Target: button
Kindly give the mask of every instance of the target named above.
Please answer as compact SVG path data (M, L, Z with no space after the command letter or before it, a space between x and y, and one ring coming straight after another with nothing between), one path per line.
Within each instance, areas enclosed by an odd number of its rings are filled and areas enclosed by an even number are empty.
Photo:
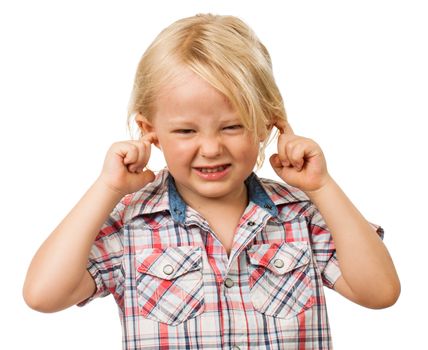
M171 265L167 264L169 265L165 265L163 269L163 272L167 275L171 275L173 273L174 269Z
M175 208L177 209L174 209L174 211L177 215L181 215L182 213L179 209Z
M235 345L233 346L232 346L231 350L240 350L240 347Z
M234 286L234 283L232 279L228 278L226 278L226 281L225 279L224 283L227 288L230 288Z
M264 207L265 208L270 210L271 208L272 210L272 206L269 204L265 204Z
M282 268L284 265L284 261L281 259L276 259L274 262L274 266L278 268Z
M252 221L248 221L247 224L249 226L254 226L255 224L256 223Z

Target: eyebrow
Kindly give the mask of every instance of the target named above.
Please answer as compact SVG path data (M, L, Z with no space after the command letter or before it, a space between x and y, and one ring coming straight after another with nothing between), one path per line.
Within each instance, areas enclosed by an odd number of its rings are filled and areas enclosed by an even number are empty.
M180 120L181 118L177 120L173 120L169 121L167 126L171 128L178 127L192 127L198 124L191 119L187 120L188 119L184 119ZM242 120L236 117L237 118L230 118L223 120L219 120L217 124L221 126L229 124L243 124Z
M168 121L168 125L170 126L181 125L192 125L196 123L191 119L183 119L179 118L181 119L175 119Z

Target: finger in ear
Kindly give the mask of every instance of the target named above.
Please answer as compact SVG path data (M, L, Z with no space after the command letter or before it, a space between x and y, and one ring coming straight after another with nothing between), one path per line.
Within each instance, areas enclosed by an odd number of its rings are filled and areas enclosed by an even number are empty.
M144 135L148 133L153 132L154 128L152 123L148 118L144 116L140 113L136 113L135 120L135 121L137 124L142 135Z
M291 126L287 120L285 119L277 118L274 122L274 124L273 125L279 130L280 134L294 134L294 132Z

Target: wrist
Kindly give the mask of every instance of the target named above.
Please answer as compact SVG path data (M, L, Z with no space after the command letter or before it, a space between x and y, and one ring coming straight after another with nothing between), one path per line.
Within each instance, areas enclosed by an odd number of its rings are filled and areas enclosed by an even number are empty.
M127 193L125 193L107 183L103 177L101 176L94 182L94 187L98 188L99 190L103 192L103 194L108 196L112 198L112 200L114 200L118 201L124 197Z
M310 201L315 201L319 198L324 196L332 191L337 184L336 183L333 178L329 175L328 175L321 186L317 189L308 191L305 191L305 194L312 200Z

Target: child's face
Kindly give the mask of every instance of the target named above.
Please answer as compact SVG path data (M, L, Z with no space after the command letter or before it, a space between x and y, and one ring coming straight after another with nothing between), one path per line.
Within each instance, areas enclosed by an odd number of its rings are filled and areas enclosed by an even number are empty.
M169 170L175 180L177 188L184 200L191 204L199 203L205 199L212 198L231 200L244 193L245 188L244 181L251 173L256 163L259 147L252 134L243 127L241 121L225 97L208 83L189 70L185 70L178 79L163 90L155 105L155 113L152 124L152 129L156 133Z

